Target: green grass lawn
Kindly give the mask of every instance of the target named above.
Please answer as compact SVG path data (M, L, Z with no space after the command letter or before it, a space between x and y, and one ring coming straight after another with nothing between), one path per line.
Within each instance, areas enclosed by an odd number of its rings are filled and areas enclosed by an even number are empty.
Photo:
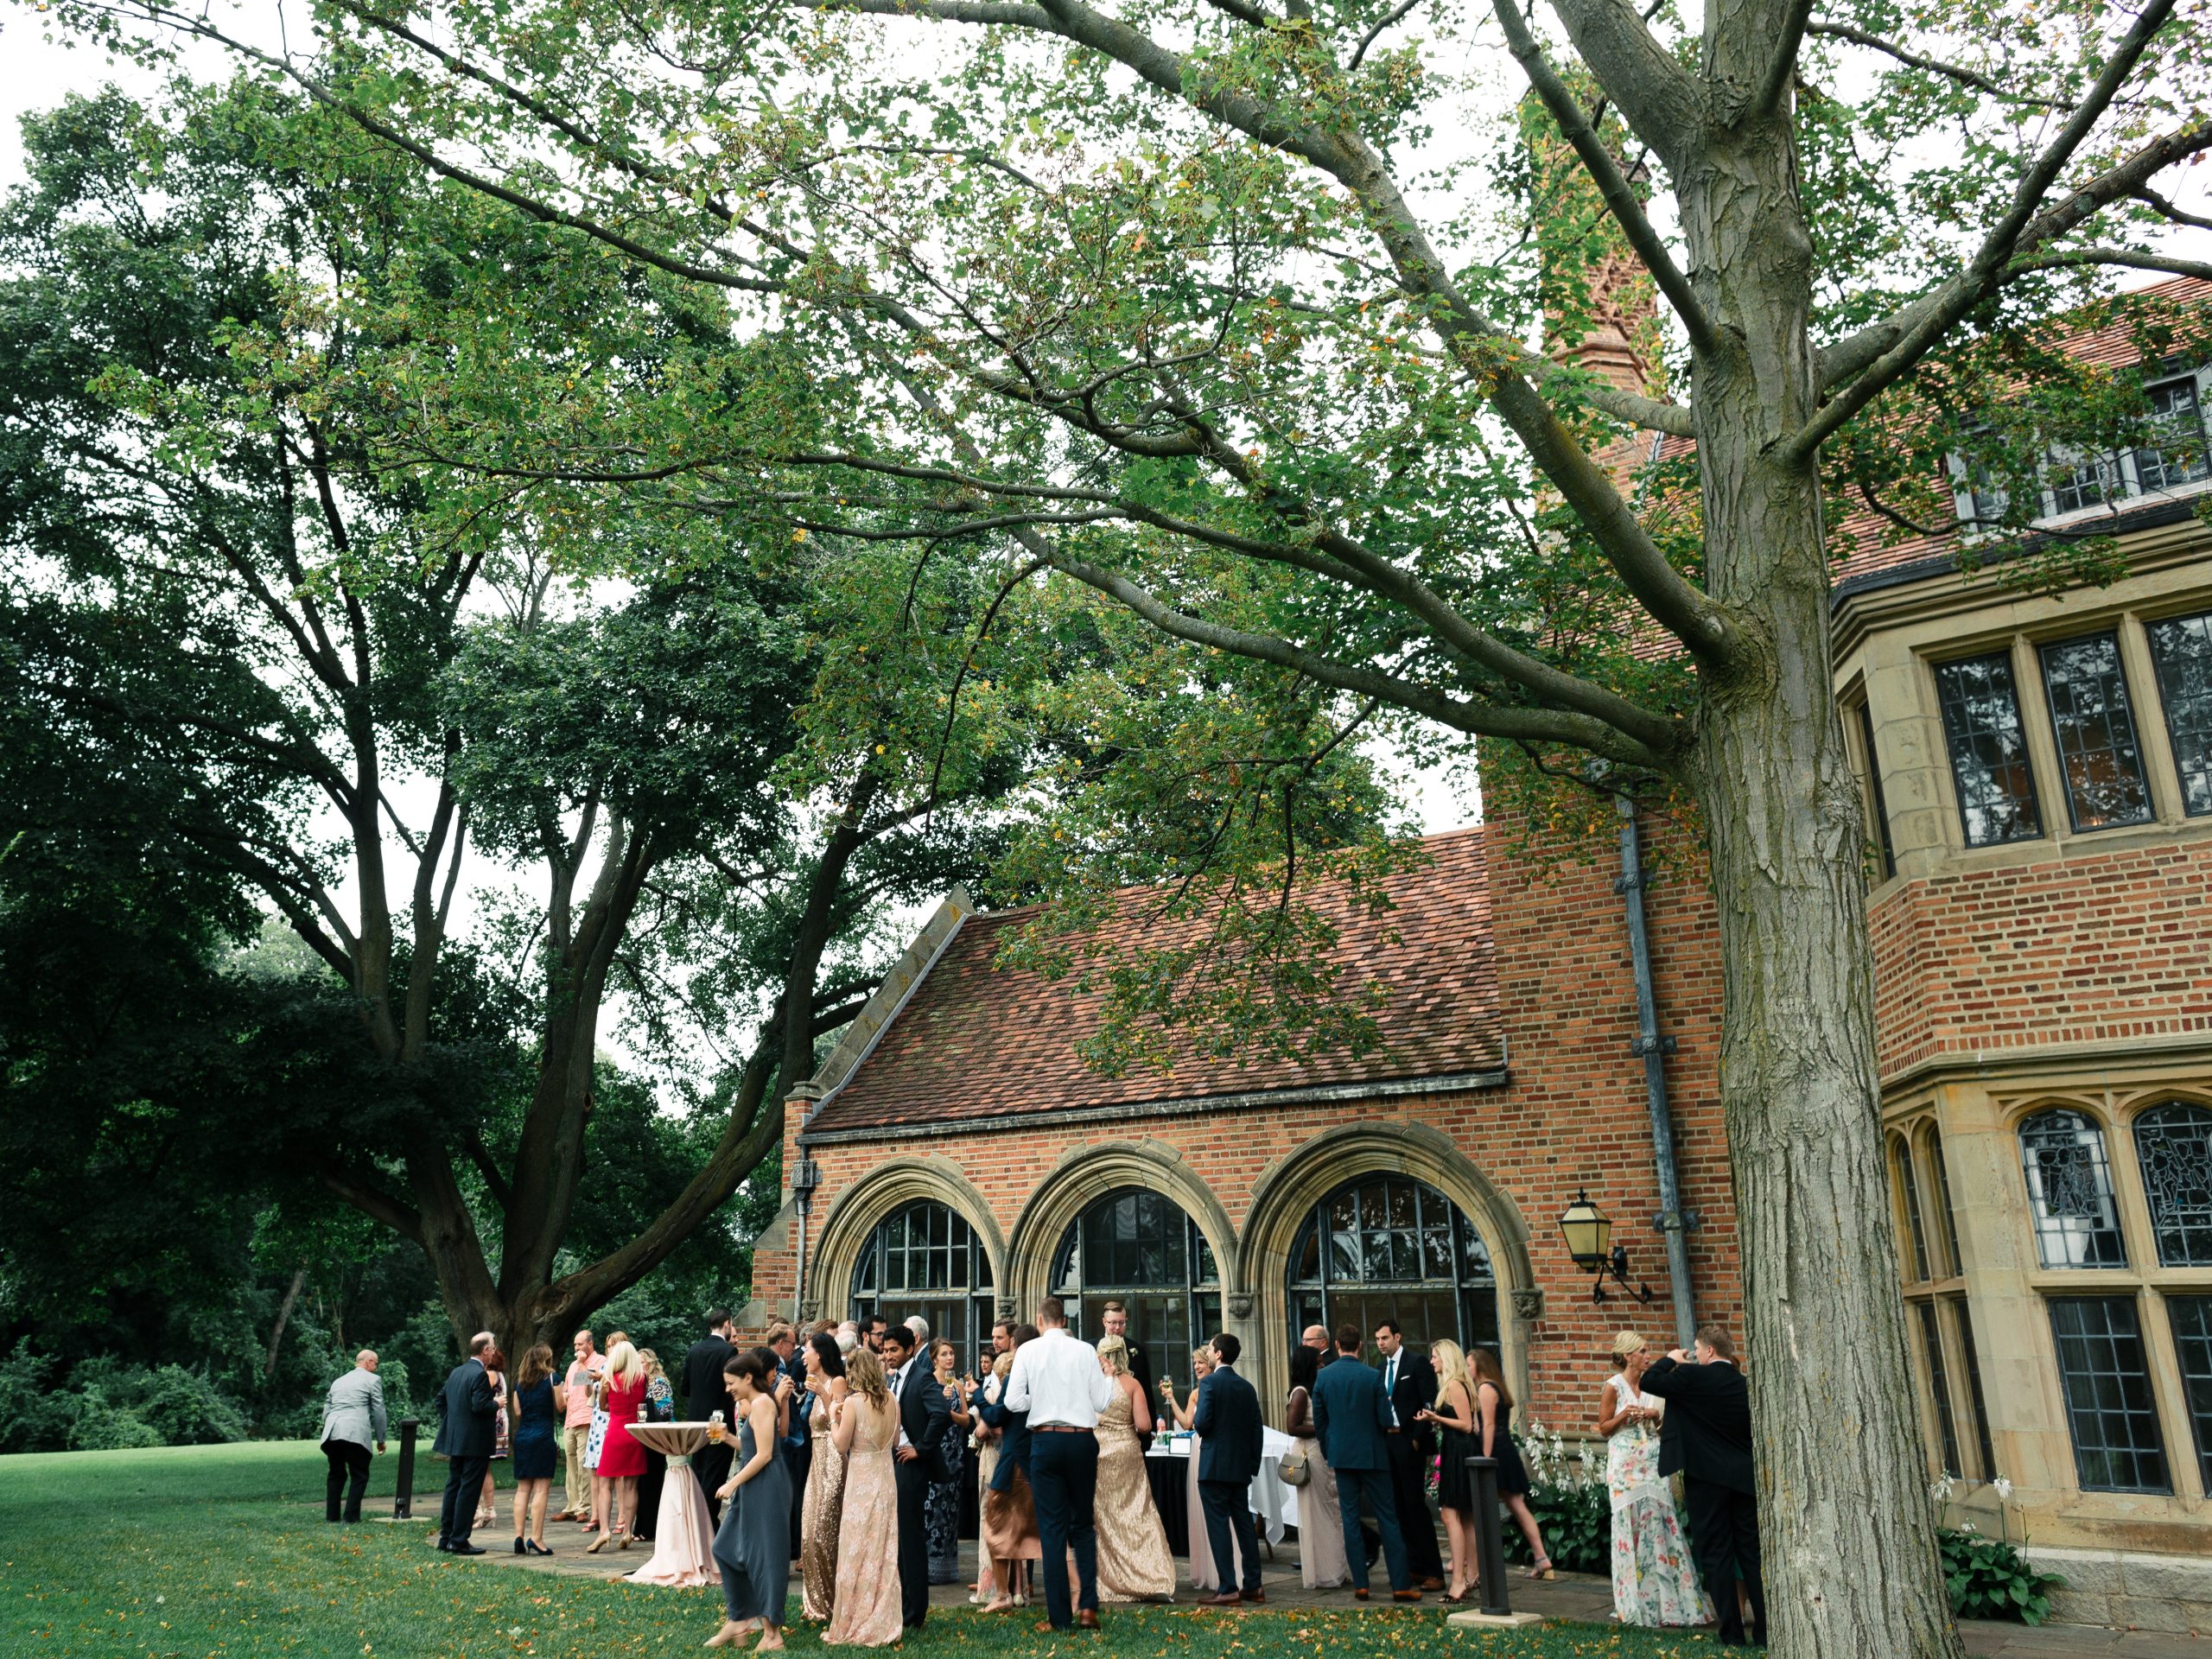
M527 1656L607 1659L695 1650L719 1623L718 1595L515 1571L434 1553L423 1525L327 1526L321 1518L324 1461L310 1443L0 1457L0 1656ZM1035 1637L1026 1621L940 1611L905 1649L950 1659L1001 1654L1153 1659L1250 1659L1289 1653L1329 1659L1659 1659L1717 1653L1704 1638L1576 1624L1484 1636L1448 1629L1435 1607L1386 1612L1212 1614L1194 1609L1112 1610L1103 1637ZM394 1458L378 1459L370 1495L388 1515ZM812 1626L792 1629L791 1650L820 1649Z

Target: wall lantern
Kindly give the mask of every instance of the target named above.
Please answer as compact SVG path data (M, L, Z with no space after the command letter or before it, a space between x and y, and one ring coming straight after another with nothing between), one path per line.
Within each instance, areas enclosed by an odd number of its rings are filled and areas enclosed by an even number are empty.
M1604 1285L1608 1275L1625 1291L1630 1289L1627 1254L1624 1246L1611 1243L1612 1224L1580 1188L1575 1199L1560 1217L1560 1225L1575 1267L1593 1273L1592 1303L1602 1303L1609 1300ZM1631 1293L1639 1302L1649 1303L1652 1294L1648 1285L1638 1285Z

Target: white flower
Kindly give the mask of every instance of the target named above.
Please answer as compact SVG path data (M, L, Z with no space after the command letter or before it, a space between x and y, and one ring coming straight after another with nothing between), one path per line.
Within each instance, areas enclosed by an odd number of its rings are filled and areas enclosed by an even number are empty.
M1931 1482L1929 1489L1932 1499L1940 1503L1947 1502L1951 1496L1954 1485L1954 1479L1948 1471Z
M2012 1492L2012 1483L2006 1478L2000 1475L1993 1478L1992 1484L2001 1503L2010 1503Z

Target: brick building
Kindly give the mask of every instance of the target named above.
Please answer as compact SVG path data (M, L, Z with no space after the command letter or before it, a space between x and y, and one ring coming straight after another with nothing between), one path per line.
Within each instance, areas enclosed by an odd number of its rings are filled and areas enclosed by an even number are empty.
M1281 1402L1299 1327L1397 1312L1414 1333L1496 1344L1529 1418L1572 1430L1587 1423L1614 1330L1630 1324L1667 1340L1684 1309L1741 1327L1734 1212L1717 1094L1720 970L1710 895L1688 877L1618 891L1616 860L1535 869L1493 829L1432 837L1429 866L1397 880L1389 926L1349 917L1338 949L1355 977L1389 987L1376 1051L1309 1065L1191 1058L1166 1071L1103 1078L1075 1056L1097 1007L1071 983L992 967L997 941L1023 918L948 898L796 1104L784 1165L817 1174L807 1207L791 1202L756 1250L755 1295L764 1313L919 1312L963 1342L1051 1290L1084 1308L1117 1294L1165 1372L1185 1376L1184 1348L1218 1324L1244 1338L1263 1401ZM1891 543L1859 523L1834 588L1836 684L1866 787L1884 1104L1929 1471L1955 1476L1951 1516L1998 1529L1997 1478L2012 1486L2003 1526L2063 1555L2073 1616L2212 1628L2212 534L2202 519L2212 365L2131 365L2112 330L2075 346L2151 385L2171 447L2054 463L2044 506L2053 530L2108 530L2128 556L2124 580L2036 597L1960 571L1949 537ZM1664 1060L1659 1069L1687 1231L1687 1285L1669 1272L1630 923L1642 904ZM1606 1212L1653 1302L1595 1301L1557 1222L1581 1192ZM2184 281L2157 292L2201 306L2212 286ZM1130 894L1115 926L1144 926L1144 896Z

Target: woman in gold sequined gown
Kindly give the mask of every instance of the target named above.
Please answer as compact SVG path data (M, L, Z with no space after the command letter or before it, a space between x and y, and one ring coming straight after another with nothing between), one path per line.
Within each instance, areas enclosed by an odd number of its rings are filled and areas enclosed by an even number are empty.
M810 1338L804 1354L808 1390L816 1401L812 1408L814 1456L805 1488L801 1520L801 1568L804 1615L809 1620L828 1622L833 1612L846 1459L833 1440L836 1412L849 1393L844 1362L833 1338L818 1333Z
M1095 1507L1098 1592L1103 1600L1117 1602L1172 1599L1176 1586L1176 1564L1149 1489L1140 1434L1149 1434L1153 1420L1139 1384L1128 1373L1126 1344L1122 1338L1108 1336L1098 1345L1100 1363L1115 1382L1115 1393L1100 1417L1096 1430L1098 1453Z
M898 1435L898 1416L880 1361L865 1348L855 1351L847 1362L850 1394L837 1411L832 1442L845 1457L843 1499L840 1522L832 1617L821 1638L823 1645L887 1646L898 1642L903 1634L900 1580L898 1568L897 1498L892 1452Z

